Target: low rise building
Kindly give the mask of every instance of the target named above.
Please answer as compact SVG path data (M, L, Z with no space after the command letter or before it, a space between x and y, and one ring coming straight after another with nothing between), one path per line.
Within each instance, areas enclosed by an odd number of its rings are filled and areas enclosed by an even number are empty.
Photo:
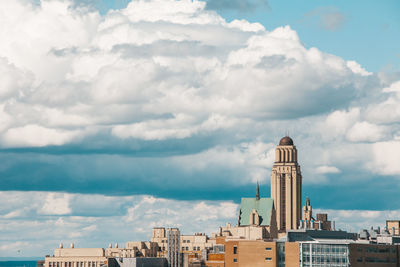
M184 235L180 234L179 240L180 246L180 252L190 254L196 253L197 254L201 254L203 250L207 249L211 249L216 243L214 238L210 238L203 233L196 233L193 235ZM166 257L168 249L168 234L171 229L167 229L163 227L158 227L154 228L153 227L151 242L157 243L158 247L158 256L162 256Z
M45 258L45 267L96 267L107 266L108 262L107 258L105 255L105 250L102 248L74 248L72 245L71 248L65 248L61 245L59 249L55 249L54 254L52 257L49 256Z
M64 248L61 243L59 248L54 250L54 256L46 256L44 263L44 267L96 267L107 266L110 258L128 258L151 257L157 257L158 247L157 243L151 242L127 242L125 248L119 248L117 243L113 248L111 243L107 249L101 248L75 248L73 243L70 248Z

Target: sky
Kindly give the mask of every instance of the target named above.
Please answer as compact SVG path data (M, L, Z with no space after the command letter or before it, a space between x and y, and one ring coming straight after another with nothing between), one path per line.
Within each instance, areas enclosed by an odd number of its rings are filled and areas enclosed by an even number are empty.
M280 138L289 133L298 149L303 178L303 197L309 196L315 211L327 212L338 228L353 231L372 226L383 226L386 219L400 219L400 209L397 198L400 187L400 26L398 1L325 1L229 0L190 1L160 0L84 0L0 1L0 257L45 256L61 243L68 244L74 242L76 247L106 247L110 243L149 239L154 226L179 227L186 234L217 231L219 226L237 222L239 198L254 196L257 180L261 185L261 196L270 197L270 174L274 159L274 150Z

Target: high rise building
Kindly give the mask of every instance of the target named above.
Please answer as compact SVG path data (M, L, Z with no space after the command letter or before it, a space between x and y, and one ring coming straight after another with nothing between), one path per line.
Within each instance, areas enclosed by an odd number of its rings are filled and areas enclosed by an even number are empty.
M290 137L286 136L280 140L278 147L276 147L275 162L272 169L271 180L271 197L274 201L278 231L281 232L285 232L288 230L298 229L299 224L302 214L302 177L300 167L297 161L297 150L293 143L293 141Z
M180 249L180 232L178 228L171 228L167 229L167 242L168 246L167 255L168 263L169 267L181 267L182 265Z

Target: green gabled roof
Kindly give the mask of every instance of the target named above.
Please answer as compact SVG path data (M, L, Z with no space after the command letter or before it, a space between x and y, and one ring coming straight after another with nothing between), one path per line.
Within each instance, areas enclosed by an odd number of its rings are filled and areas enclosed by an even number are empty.
M252 211L254 209L256 210L260 217L260 225L263 226L268 226L270 225L273 206L273 199L269 198L261 198L257 200L256 198L242 198L241 201L239 216L239 226L244 226L249 225L249 218Z

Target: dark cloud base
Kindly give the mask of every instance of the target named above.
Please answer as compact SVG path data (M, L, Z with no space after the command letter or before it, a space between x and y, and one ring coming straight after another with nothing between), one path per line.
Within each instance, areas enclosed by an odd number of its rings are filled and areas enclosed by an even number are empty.
M32 191L52 191L88 194L99 194L119 196L140 195L151 195L164 198L184 200L231 200L239 204L241 197L250 197L255 195L255 184L243 181L242 177L246 177L245 169L240 166L235 167L229 166L211 165L203 169L186 171L167 157L123 157L116 155L53 155L34 153L8 153L2 152L0 156L2 163L0 170L0 190L7 191L11 190ZM316 185L304 183L303 188L303 198L310 196L313 207L321 209L348 209L389 210L400 209L400 205L392 200L397 199L399 187L398 179L394 177L377 176L369 174L350 174L346 175L340 174L330 176L327 183ZM261 190L263 196L270 197L270 190L269 185L263 184Z

